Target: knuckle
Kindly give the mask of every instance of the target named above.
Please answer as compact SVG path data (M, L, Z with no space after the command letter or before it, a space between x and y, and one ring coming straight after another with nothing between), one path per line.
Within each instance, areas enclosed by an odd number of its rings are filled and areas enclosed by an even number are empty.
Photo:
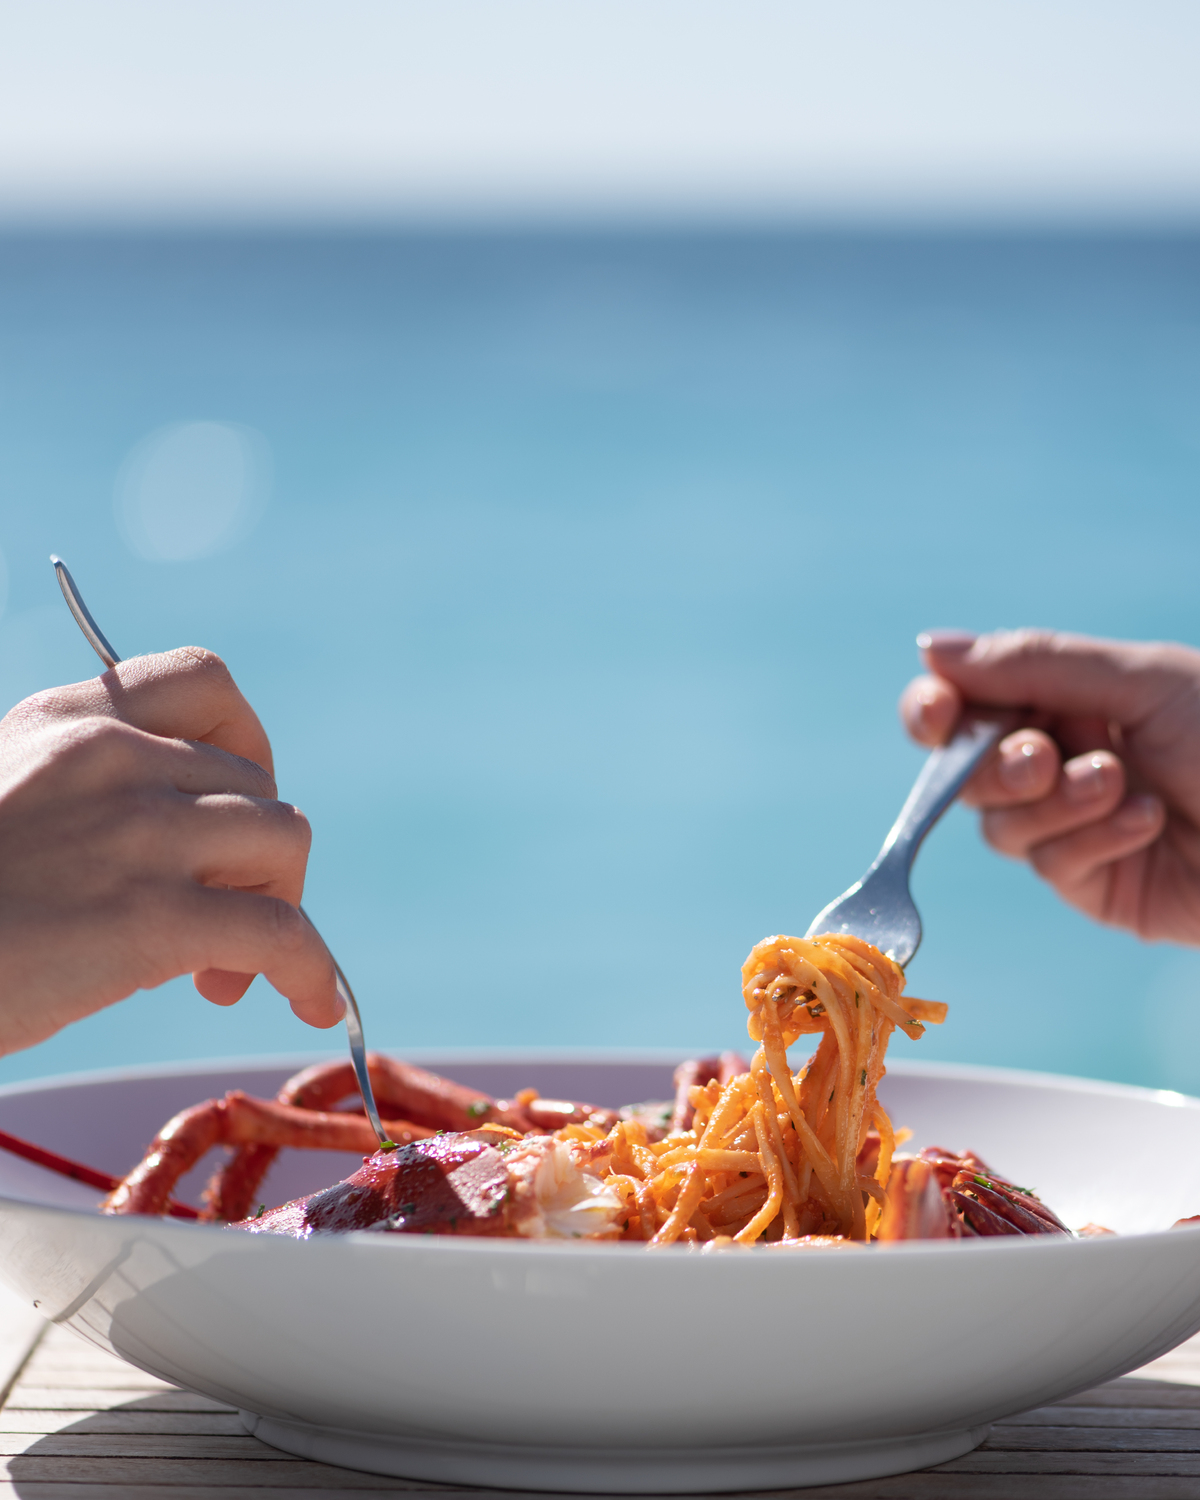
M188 646L174 649L162 655L167 664L168 675L187 677L192 687L216 699L226 697L236 689L232 674L222 658L207 648Z
M299 847L306 856L311 848L312 840L312 827L305 814L298 808L290 804L278 804L284 811L290 833Z
M58 730L55 737L54 759L74 769L83 764L115 775L129 770L143 761L145 749L140 732L120 720L101 716L90 716L64 723Z
M1170 642L1145 643L1142 649L1147 665L1192 680L1200 678L1200 652L1197 648Z
M64 732L73 735L81 741L118 749L126 748L138 735L138 731L119 719L97 715L81 719L66 727Z
M223 659L209 649L195 646L184 646L165 653L167 657L177 662L183 670L213 678L219 681L232 681L232 676Z
M1063 638L1059 632L1037 627L1022 627L1018 629L1001 629L981 638L976 648L979 656L991 663L1005 663L1033 656L1043 656L1054 653L1060 649Z
M1140 673L1160 683L1160 696L1170 699L1178 695L1180 700L1193 705L1200 694L1200 650L1176 643L1153 642L1128 647L1127 673L1131 674Z

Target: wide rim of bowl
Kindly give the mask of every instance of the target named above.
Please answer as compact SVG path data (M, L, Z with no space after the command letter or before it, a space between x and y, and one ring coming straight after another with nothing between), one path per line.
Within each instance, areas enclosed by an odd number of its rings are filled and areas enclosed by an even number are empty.
M133 1064L115 1068L73 1070L0 1084L0 1098L59 1087L164 1078L183 1078L224 1070L284 1069L296 1071L314 1064L345 1060L344 1048L276 1053L220 1055L186 1061ZM536 1064L653 1065L674 1066L690 1054L678 1048L538 1047L427 1047L370 1049L401 1053L404 1061L424 1066L441 1060L468 1066L530 1062Z
M705 1255L688 1246L662 1246L652 1257L629 1255L625 1244L446 1236L437 1238L438 1255L567 1256L578 1265L593 1257L622 1256L632 1264L670 1259L717 1265L729 1263L768 1265L799 1255L824 1263L860 1262L855 1249L769 1250L765 1253ZM1200 1109L1200 1099L1173 1091L1065 1075L982 1065L903 1059L888 1065L888 1073L910 1077L1001 1084L1146 1102L1165 1108ZM972 1240L900 1242L871 1250L890 1256L1053 1254L1111 1254L1132 1243L1160 1243L1165 1235L1200 1233L1200 1224L1083 1238L1006 1236ZM196 1076L223 1069L294 1069L342 1055L340 1051L222 1057L161 1065L141 1064L119 1069L85 1070L0 1086L0 1099L57 1088L147 1079ZM500 1048L432 1048L406 1049L405 1059L421 1064L436 1061L477 1065L502 1062L620 1064L668 1064L679 1059L678 1049ZM142 1216L100 1216L94 1212L0 1195L0 1212L31 1210L71 1220L114 1225L148 1224L169 1237L228 1237L229 1227ZM367 1253L409 1254L429 1253L431 1237L381 1236L357 1230L346 1235L322 1237L319 1244L377 1247ZM245 1236L300 1248L301 1243L282 1235Z
M1200 1109L1200 1098L1177 1091L1045 1071L933 1060L897 1058L887 1061L887 1076L946 1078L1008 1084L1148 1102L1167 1107ZM345 1057L341 1049L296 1052L229 1055L175 1062L135 1064L117 1068L75 1070L0 1084L0 1098L63 1087L162 1078L184 1078L221 1070L297 1069ZM403 1048L404 1059L425 1067L434 1062L472 1066L528 1062L532 1064L649 1065L671 1066L694 1054L679 1048L543 1047L425 1047Z

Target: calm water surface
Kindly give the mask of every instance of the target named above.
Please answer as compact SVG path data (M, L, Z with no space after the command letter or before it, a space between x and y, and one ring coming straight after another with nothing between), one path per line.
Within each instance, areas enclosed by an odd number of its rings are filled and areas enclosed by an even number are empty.
M737 1045L745 1030L737 967L762 934L797 930L869 863L919 764L894 717L920 627L1036 623L1116 635L1200 640L1200 239L846 238L802 235L641 237L607 236L0 239L0 537L10 581L0 632L0 706L96 668L59 601L46 553L66 555L102 624L123 654L200 642L224 655L273 736L282 794L305 808L316 831L306 902L357 985L375 1045ZM1200 956L1105 932L1066 910L1026 872L985 852L968 814L953 812L922 853L915 882L927 929L909 987L952 1005L948 1024L899 1054L1052 1069L1200 1091ZM131 447L163 424L195 420L241 424L263 435L274 468L270 502L252 530L214 557L148 562L125 543L113 512L116 477ZM182 980L123 1004L0 1064L0 1081L80 1067L323 1046L260 981L233 1012L209 1007Z

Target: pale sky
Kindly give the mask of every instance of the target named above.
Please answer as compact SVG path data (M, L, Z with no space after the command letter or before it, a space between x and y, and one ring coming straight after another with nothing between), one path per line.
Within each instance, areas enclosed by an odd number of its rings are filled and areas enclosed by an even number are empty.
M118 0L0 0L0 219L66 220L499 218L596 216L913 218L978 216L1200 218L1200 5L1193 0L821 0Z

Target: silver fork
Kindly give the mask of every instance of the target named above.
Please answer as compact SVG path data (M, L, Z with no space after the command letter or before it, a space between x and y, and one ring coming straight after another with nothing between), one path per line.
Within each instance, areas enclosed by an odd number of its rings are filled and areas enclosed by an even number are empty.
M331 953L335 970L337 991L345 1005L345 1021L353 1067L367 1117L382 1146L389 1147L393 1145L383 1128L374 1097L367 1066L365 1042L358 1005L343 971ZM62 593L71 612L85 637L107 668L115 667L121 660L97 624L86 605L65 563L53 553L51 558ZM315 925L301 906L300 913L316 932Z
M951 741L929 755L898 817L875 860L863 877L816 915L805 936L810 937L825 933L849 933L873 944L903 967L910 963L922 939L922 923L909 889L910 870L925 836L1004 735L1017 727L1019 716L1012 711L966 710Z

